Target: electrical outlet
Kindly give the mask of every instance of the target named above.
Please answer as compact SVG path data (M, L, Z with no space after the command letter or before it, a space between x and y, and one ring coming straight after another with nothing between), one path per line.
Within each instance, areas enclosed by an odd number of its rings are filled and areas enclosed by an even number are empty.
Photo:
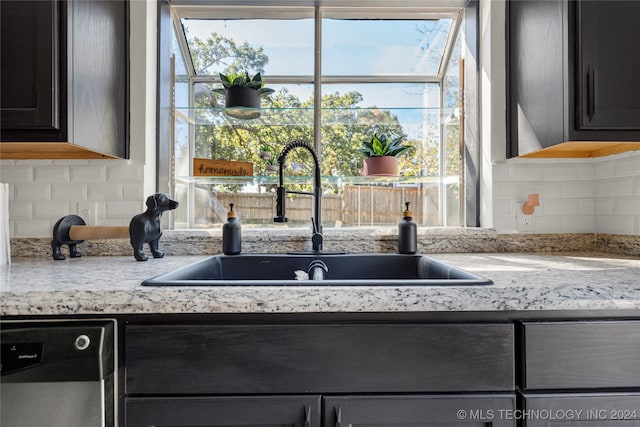
M534 215L526 215L521 212L517 212L517 226L518 230L523 231L531 231L535 229Z
M97 225L98 207L96 202L78 202L77 207L76 214L84 220L87 225Z

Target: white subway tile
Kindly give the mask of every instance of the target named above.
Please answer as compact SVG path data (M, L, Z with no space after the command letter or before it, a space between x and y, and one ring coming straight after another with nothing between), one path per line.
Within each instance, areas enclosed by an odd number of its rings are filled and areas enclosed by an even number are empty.
M141 208L142 204L141 202L129 201L110 201L105 204L105 219L107 220L128 218L129 220L135 215L143 211Z
M542 167L539 165L521 165L511 164L509 170L509 179L516 181L538 181L542 179Z
M7 183L33 183L33 168L30 166L15 165L11 166L10 165L6 166L3 164L0 168L0 182Z
M527 194L525 189L527 188L525 183L515 182L499 182L494 184L494 198L505 199L520 199L525 200Z
M63 166L82 165L88 165L90 161L89 160L75 159L66 159L62 160L54 160L51 165L58 166Z
M589 198L587 199L578 199L578 215L584 215L591 216L595 215L595 210L596 200L593 198Z
M87 198L87 184L78 184L75 183L71 184L52 184L52 200L67 200L71 201L86 200Z
M562 232L562 216L549 216L535 215L534 221L533 225L536 233L558 233Z
M575 181L577 178L577 165L565 164L558 164L556 165L546 165L543 167L542 176L544 181Z
M34 182L39 183L68 183L70 178L69 170L68 166L39 166L34 168Z
M595 215L589 216L566 216L562 217L562 231L565 233L591 233L595 232Z
M562 196L562 187L559 183L541 182L533 182L531 183L527 183L526 194L539 194L540 198L547 197L558 197Z
M69 206L69 202L61 201L54 202L39 202L33 204L33 217L36 219L47 219L56 221L61 218L67 215L74 213L70 211Z
M123 193L123 200L141 200L146 199L143 194L143 184L124 184Z
M125 226L129 225L130 221L130 218L123 218L121 219L109 219L101 220L99 224L101 226Z
M623 198L618 198L614 199L614 215L640 215L640 197L625 197Z
M602 160L595 163L595 179L604 179L614 177L614 165L612 160Z
M578 199L570 199L566 198L562 199L552 199L546 198L541 201L541 205L544 206L544 214L549 216L558 215L571 215L573 216L578 215Z
M91 164L87 165L74 165L70 166L70 176L71 182L76 183L102 183L106 182L106 167L96 164Z
M597 198L595 204L595 214L598 216L605 216L614 214L614 198Z
M596 186L591 182L585 182L579 181L577 182L568 182L560 183L561 189L561 195L565 197L578 198L586 198L593 197L595 193Z
M495 230L499 233L512 233L517 232L517 227L516 220L515 216L494 216L494 226Z
M634 176L633 193L635 195L640 195L640 176L636 176L635 178Z
M123 184L111 184L92 184L88 185L88 200L102 200L107 201L118 200L122 200L123 196Z
M9 214L10 220L21 219L28 219L32 218L32 203L28 202L13 202L9 204Z
M15 200L18 201L30 202L33 201L51 201L51 184L15 184Z
M636 176L640 175L640 154L635 156L626 158L616 159L613 163L614 175L618 177L627 176Z
M129 164L123 163L121 164L113 164L107 166L107 181L115 183L143 183L143 167L139 164Z
M51 165L53 164L53 160L44 160L46 159L39 160L35 160L32 159L28 160L16 160L16 165L21 166L35 166L33 167Z
M581 163L577 165L577 180L586 181L591 181L595 179L595 165L591 163L587 164Z
M596 195L599 197L606 197L629 196L633 194L633 187L634 185L632 177L627 177L623 178L620 178L601 180L596 183Z
M601 233L631 235L634 233L635 225L635 216L622 216L618 215L616 216L598 216L596 219L596 232Z
M21 238L44 238L46 237L51 238L53 229L51 220L24 220L18 219L13 222L13 228L14 232L12 237Z
M635 235L636 235L640 236L640 216L636 216L635 221Z
M493 216L505 216L512 215L511 209L511 205L512 201L508 199L493 199Z

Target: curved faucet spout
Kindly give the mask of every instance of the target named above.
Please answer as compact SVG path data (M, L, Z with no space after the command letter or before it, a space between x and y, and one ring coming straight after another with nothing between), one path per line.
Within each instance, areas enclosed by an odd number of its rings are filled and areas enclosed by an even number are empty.
M312 221L314 230L312 240L313 251L318 252L322 250L322 232L321 209L321 199L322 195L321 182L321 172L319 162L315 151L309 143L300 140L291 142L286 145L278 159L279 167L279 185L277 189L276 214L274 218L274 222L287 222L285 203L287 193L305 194L314 196L314 211ZM284 168L287 155L295 148L302 148L306 150L311 154L314 164L314 189L313 193L286 190L284 183Z

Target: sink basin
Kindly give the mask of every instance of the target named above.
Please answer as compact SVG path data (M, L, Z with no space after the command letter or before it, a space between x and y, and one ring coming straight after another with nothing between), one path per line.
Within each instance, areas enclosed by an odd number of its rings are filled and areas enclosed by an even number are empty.
M440 262L423 255L377 254L306 254L302 255L280 254L243 254L234 256L216 255L142 282L143 286L333 286L444 286L491 285L492 281ZM308 272L310 264L317 260L322 261L327 267L323 280L300 281L295 279L295 270Z

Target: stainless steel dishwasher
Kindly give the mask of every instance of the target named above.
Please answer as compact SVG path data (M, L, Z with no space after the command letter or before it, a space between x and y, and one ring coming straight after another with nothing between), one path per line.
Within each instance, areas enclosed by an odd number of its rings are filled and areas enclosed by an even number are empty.
M0 426L6 427L30 427L37 426L60 427L113 427L116 421L115 406L116 378L115 321L110 320L82 321L14 322L4 320L1 324Z

